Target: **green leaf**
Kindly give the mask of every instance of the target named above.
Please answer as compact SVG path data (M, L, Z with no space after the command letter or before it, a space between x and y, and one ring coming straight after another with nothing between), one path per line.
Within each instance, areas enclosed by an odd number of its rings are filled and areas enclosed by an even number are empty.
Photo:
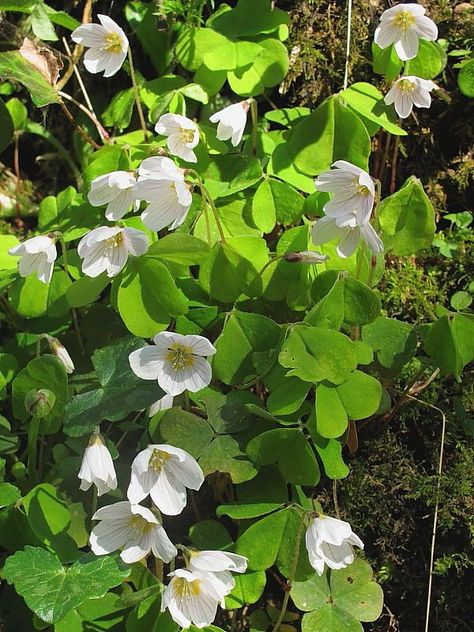
M147 2L130 1L125 4L125 15L127 20L140 42L144 50L146 56L153 64L160 74L164 73L171 60L171 33L169 29L162 29L158 28L154 5Z
M315 485L319 480L319 470L315 456L309 444L301 430L297 428L278 428L261 433L247 444L247 455L258 465L266 465L277 462L283 478L291 483L299 485Z
M346 410L340 398L337 388L332 385L323 382L317 385L315 406L316 414L316 425L317 431L323 438L336 438L341 436L346 430L348 423L348 418Z
M317 327L308 327L298 326L293 328L283 346L279 356L279 361L282 366L291 369L287 374L294 375L308 382L317 382L327 380L334 384L342 384L356 367L358 362L356 349L354 343L346 336L338 332Z
M452 374L459 380L464 367L474 359L474 320L470 317L459 314L446 314L433 323L424 339L424 347L429 356L437 363L443 375Z
M374 72L378 74L384 75L388 82L396 79L402 68L403 64L396 52L393 45L392 45L382 50L375 42L372 43L373 65Z
M272 38L259 41L260 52L255 57L250 65L243 69L228 72L228 80L232 90L240 96L246 97L260 95L268 88L272 87L280 83L284 78L288 72L289 62L288 53L286 47L278 40Z
M60 98L54 88L34 66L21 55L19 51L8 51L0 53L0 74L2 78L19 82L27 88L34 104L39 108L52 103L59 103Z
M73 539L66 533L71 523L71 516L66 502L60 498L56 489L53 485L45 483L32 488L22 501L31 529L41 543L50 548L62 559L69 560L76 558L79 550Z
M244 504L221 505L217 508L216 513L217 517L227 516L235 520L256 518L274 512L282 507L282 503L250 503Z
M12 117L8 109L2 99L0 99L0 153L8 146L11 141L13 137L14 129L14 125Z
M464 64L459 72L458 79L458 83L461 93L468 97L474 98L474 59L470 59Z
M213 28L231 38L237 37L242 38L247 36L254 37L263 34L272 33L281 25L288 24L288 13L279 9L273 9L271 0L259 0L258 4L251 0L239 0L236 7L231 10L219 13L212 17L211 22Z
M36 37L44 41L57 41L58 39L44 4L41 0L39 0L35 5L31 13L32 25L32 29Z
M252 202L252 219L256 226L265 233L271 232L276 222L276 210L270 184L266 179L260 185L255 193Z
M204 406L207 415L208 421L216 433L220 434L241 432L250 427L255 420L254 416L248 408L249 404L258 405L261 400L252 393L245 391L230 391L226 394L212 388L204 388L199 393L191 395L192 399L197 403Z
M363 632L363 628L359 622L347 612L331 604L327 604L317 611L305 614L302 620L302 632L318 632L321 630L331 630L331 632Z
M84 172L84 180L85 190L89 190L91 181L97 177L104 174L119 170L128 170L130 166L129 156L126 148L117 144L115 145L106 145L93 153Z
M20 371L12 382L12 393L13 413L16 418L24 422L31 418L25 407L25 397L33 389L37 390L45 388L51 390L55 396L55 403L49 414L41 420L40 432L49 434L56 432L63 418L64 410L68 397L67 375L61 362L54 355L43 355L30 361L25 368Z
M262 178L263 174L260 162L256 157L239 154L221 155L213 156L204 176L205 184L212 198L217 199L221 197L229 196L246 189L252 186Z
M259 600L265 588L266 582L266 575L264 571L256 571L254 572L248 572L243 575L236 575L235 580L236 584L230 594L226 597L225 602L226 609L230 609L241 608L247 605L255 603Z
M66 569L55 555L43 549L28 546L22 551L18 551L6 561L4 568L4 577L10 584L14 584L18 594L22 596L30 609L45 622L52 624L60 620L71 610L92 598L101 599L110 588L120 585L130 572L130 568L114 557L108 556L98 558L91 554L84 555L71 566Z
M253 42L241 41L232 41L228 40L216 48L208 52L204 55L203 64L212 71L219 71L224 70L229 71L244 68L252 64L261 52L261 47L257 44Z
M112 344L96 351L91 358L100 386L96 389L75 395L66 407L66 414L64 422L64 431L68 436L78 437L88 434L104 419L112 421L117 421L125 418L129 413L145 409L164 394L155 381L146 381L139 378L132 372L128 360L130 353L143 347L145 343L142 339L128 337L117 340Z
M199 458L211 442L214 436L213 430L207 421L194 414L176 407L167 411L162 418L157 429L157 434L152 434L152 438L154 442L158 442L158 439L163 439L163 441L185 450L191 454L194 458Z
M418 53L415 58L408 61L405 64L404 74L420 77L424 79L432 79L439 75L445 68L447 61L447 56L445 51L438 43L420 39Z
M267 179L258 188L252 201L252 219L256 226L265 233L271 232L276 222L286 225L293 224L300 221L303 213L304 197L288 184L274 179Z
M175 52L179 62L183 67L192 72L197 71L203 63L204 56L209 52L228 42L227 38L211 28L196 28L191 26L187 26L181 29L176 45Z
M365 82L359 82L352 85L341 93L346 103L358 114L379 126L382 127L390 133L396 135L401 136L408 135L405 130L395 124L396 117L392 108L385 105L384 98L381 92L374 86Z
M357 420L364 419L376 413L380 405L382 396L382 387L380 383L376 378L356 369L348 378L346 382L336 387L340 399L346 411L349 418Z
M309 392L310 386L307 382L302 381L297 378L285 377L283 382L273 389L266 402L268 411L273 415L290 415L298 410Z
M21 493L19 489L15 486L9 483L3 482L0 485L0 508L8 507L15 504L21 497Z
M363 169L368 170L368 160L371 150L370 138L364 125L357 115L344 105L340 97L332 96L324 101L311 115L303 119L291 132L289 138L288 150L296 168L308 175L315 175L327 170L334 161L344 159Z
M400 256L414 254L419 250L430 246L436 229L434 209L419 180L412 175L397 192L384 199L379 206L378 217L381 229L381 236L386 250Z
M33 274L26 277L18 277L9 289L9 299L12 306L19 315L28 318L36 318L47 314L50 318L58 318L63 316L68 312L70 307L66 298L66 293L72 282L65 271L56 269L50 283L46 284L42 282Z
M464 291L458 291L451 297L450 302L451 307L457 311L462 311L467 309L471 304L473 299L472 295L468 292Z
M233 436L227 435L222 435L216 437L204 451L199 460L199 463L203 471L205 476L217 472L228 473L233 483L238 484L253 479L257 473L257 469L251 461L247 459L245 454L237 440Z
M116 127L121 131L129 127L133 111L135 100L135 92L133 87L119 92L115 95L102 115L103 124L109 127Z
M362 335L362 341L370 345L375 352L378 361L382 367L392 372L399 373L414 355L416 351L417 343L417 337L413 326L407 323L392 319L380 316L373 322L363 327L361 331Z
M262 352L275 348L280 338L280 326L270 319L259 314L234 311L229 317L222 332L215 342L217 352L213 359L213 369L214 377L230 385L240 384L254 378L257 374L253 364L253 356L255 352Z
M342 457L342 451L343 447L340 441L336 439L328 439L321 436L316 432L308 421L308 427L314 442L317 453L323 464L326 475L331 479L335 480L339 480L347 477L350 471Z
M208 244L202 240L184 233L172 233L160 239L150 246L147 254L153 258L163 260L164 262L180 264L189 266L202 263L206 260L210 253L210 249Z
M151 337L166 328L172 318L184 314L188 311L188 302L182 291L178 289L172 276L166 265L159 260L147 256L138 258L130 259L120 281L117 296L117 306L122 319L130 332L138 336ZM155 291L159 287L159 294Z
M20 99L16 98L12 98L7 102L6 106L10 114L13 121L15 131L20 131L25 129L27 123L28 115L28 111L26 107Z
M76 281L73 282L66 292L66 296L68 303L71 307L82 307L96 301L99 297L101 293L110 282L110 280L104 273L97 277L82 277Z

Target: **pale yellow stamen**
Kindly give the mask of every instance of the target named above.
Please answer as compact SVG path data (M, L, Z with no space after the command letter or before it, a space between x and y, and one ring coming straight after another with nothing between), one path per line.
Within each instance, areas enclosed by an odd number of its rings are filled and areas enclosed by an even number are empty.
M393 18L393 25L399 28L404 31L406 31L411 28L415 24L416 20L415 16L411 12L407 11L401 11Z
M140 515L131 515L129 523L131 528L133 528L137 534L144 535L152 529L154 525L146 520Z
M194 357L191 348L186 346L179 343L174 343L169 347L165 358L167 362L169 362L174 370L179 371L192 366L194 361Z
M407 79L403 79L398 82L398 88L400 92L405 94L413 92L416 88L416 84Z
M120 53L122 49L122 41L118 33L112 32L106 35L105 37L104 50L108 52Z
M173 588L175 595L182 599L183 598L195 597L201 594L201 590L200 581L196 579L190 582L183 578L174 578L173 584Z
M157 475L163 468L165 462L171 459L171 455L169 453L156 449L154 449L148 463L149 467L153 469Z
M194 138L194 131L191 129L180 128L180 140L184 143L189 143L193 142Z

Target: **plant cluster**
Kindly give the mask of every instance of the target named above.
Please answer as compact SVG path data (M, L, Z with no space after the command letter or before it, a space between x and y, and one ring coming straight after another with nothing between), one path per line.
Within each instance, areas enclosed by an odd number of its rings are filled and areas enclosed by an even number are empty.
M1 307L8 334L0 352L0 370L5 417L1 417L0 543L7 553L1 573L15 598L4 619L33 617L35 627L63 632L88 628L174 632L180 629L276 631L355 631L381 616L383 593L361 551L364 547L357 528L326 511L316 499L319 483L349 476L345 453L357 450L358 429L373 420L386 424L439 374L460 380L464 368L474 357L470 290L453 295L450 304L416 325L383 315L377 285L382 279L386 256L408 257L432 245L436 227L434 209L421 181L413 174L397 191L384 192L382 162L369 172L374 137L381 128L396 139L408 133L401 124L417 108L429 108L447 58L435 25L421 5L409 3L386 9L374 31L373 71L385 79L383 93L371 82L353 82L312 109L267 107L269 90L283 82L289 68L287 13L266 0L219 4L205 20L205 2L130 2L114 18L100 12L90 20L90 3L85 3L84 24L39 0L24 4L0 2L1 10L25 11L37 39L55 42L57 26L71 31L66 70L54 50L25 39L20 49L0 52L0 75L9 86L24 85L36 107L58 107L74 129L81 167L65 152L75 184L41 200L34 234L20 241L15 234L1 235ZM15 97L0 105L2 150L24 130L41 135L41 125L28 122L25 106ZM84 82L84 68L99 84L126 70L132 86L117 92L100 117L95 112ZM134 45L139 43L160 76L147 80L136 63ZM63 90L75 73L84 103ZM473 76L464 70L459 87L468 96ZM88 118L87 127L70 113L71 102Z

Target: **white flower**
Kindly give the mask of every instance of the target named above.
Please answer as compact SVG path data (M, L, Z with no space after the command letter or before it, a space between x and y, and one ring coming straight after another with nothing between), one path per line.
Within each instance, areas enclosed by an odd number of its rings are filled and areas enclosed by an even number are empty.
M129 43L124 31L108 16L98 14L98 18L101 24L88 24L82 25L75 30L71 36L74 42L83 46L89 48L84 57L84 66L91 73L95 74L104 71L104 77L110 77L116 74L121 67L127 55Z
M353 532L349 523L338 519L323 515L317 517L312 519L306 533L306 546L308 553L310 563L319 575L323 575L325 563L330 568L336 570L345 568L354 561L354 556L353 545L363 549L364 545L358 536Z
M422 108L429 108L431 105L431 97L430 92L437 88L436 84L430 80L423 79L415 76L404 76L394 82L391 88L385 97L384 100L387 105L393 104L398 115L402 118L407 118L411 113L414 106Z
M96 431L91 437L88 447L85 450L80 470L78 476L81 480L80 490L86 491L94 484L97 488L99 496L117 488L117 478L111 455L101 435Z
M146 253L148 249L148 239L144 232L133 228L123 228L117 227L100 227L92 230L81 239L78 246L78 254L83 259L82 270L87 276L96 277L106 270L108 277L114 277L123 269L130 255L137 257Z
M159 134L168 137L167 146L171 154L175 155L188 162L197 162L197 158L193 150L199 142L199 128L193 121L186 117L178 114L167 113L161 116L155 126L155 131Z
M231 573L245 573L248 561L246 557L232 553L208 550L200 551L187 549L185 554L188 570L199 572L206 576L210 576L218 592L222 595L222 599L232 591L236 583Z
M209 119L213 123L218 123L217 132L217 139L224 141L230 139L233 146L237 146L241 142L247 120L247 115L250 105L249 101L247 100L242 102L231 105L213 114Z
M136 182L135 176L125 171L115 171L95 178L91 183L91 189L88 195L88 200L92 206L100 206L107 205L105 216L109 221L115 221L119 220L133 207L137 209L139 205L136 201L134 195L134 186Z
M332 164L334 168L319 175L315 182L316 188L321 191L332 193L332 197L323 208L326 215L337 220L337 226L353 225L363 223L369 220L373 208L375 197L375 188L373 180L367 172L347 161L339 160Z
M384 11L380 19L380 23L375 32L374 42L383 50L394 43L396 53L401 60L406 61L417 56L419 44L419 39L434 41L438 38L438 30L436 24L429 18L425 16L426 9L419 4L409 3L397 5Z
M131 353L129 357L130 366L135 374L142 379L157 380L160 387L167 393L174 396L178 395L186 390L197 392L209 384L212 378L212 372L210 364L205 358L216 353L216 349L205 337L196 335L183 335L171 332L161 332L153 338L154 343Z
M152 417L158 413L172 408L173 406L174 396L166 394L161 398L155 402L149 407L148 412L149 417Z
M152 230L158 231L168 226L173 230L184 222L192 202L192 196L190 187L185 181L185 171L176 166L172 160L166 157L153 157L145 160L141 163L139 170L139 177L134 189L134 195L137 199L146 201L150 203L141 216L143 223Z
M137 504L149 495L161 512L167 515L179 515L186 505L187 499L186 489L199 490L204 480L203 472L195 459L184 450L167 445L157 444L152 444L138 454L132 463L130 483L126 494L131 503Z
M65 369L68 374L72 374L75 368L74 364L67 350L57 338L45 334L44 337L47 341L50 347L53 354L57 356L60 361L63 365Z
M355 250L362 238L368 246L371 252L375 255L379 254L383 252L383 243L369 221L359 225L338 227L337 220L330 217L323 217L314 223L312 230L312 240L315 245L321 245L339 237L338 245L336 250L338 255L342 258L348 258Z
M213 583L211 577L185 569L179 569L168 575L172 578L162 595L161 611L168 609L173 620L185 630L192 625L200 629L211 625L216 617L217 607L222 598Z
M168 563L177 555L177 550L168 537L158 518L149 509L136 505L132 505L126 500L101 508L93 515L92 519L101 521L93 528L89 541L94 554L100 556L122 549L121 557L123 561L129 564L139 561L152 552L154 556Z
M38 236L27 240L9 250L9 254L15 256L20 256L19 267L19 274L23 277L27 277L29 274L36 273L39 280L47 284L51 281L54 265L57 255L56 245L54 240L48 236Z

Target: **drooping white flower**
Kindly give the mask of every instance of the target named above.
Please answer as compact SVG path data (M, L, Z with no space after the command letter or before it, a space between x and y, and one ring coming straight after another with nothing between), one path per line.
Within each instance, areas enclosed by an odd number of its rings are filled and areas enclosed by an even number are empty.
M168 609L173 620L185 630L192 625L200 629L211 625L216 617L217 607L221 601L221 597L211 578L200 573L184 569L179 569L168 575L172 578L162 595L161 611Z
M155 126L155 131L159 134L168 137L167 144L170 153L188 162L197 163L197 158L193 150L199 142L199 128L192 120L184 116L177 114L168 113L161 116Z
M339 160L333 163L334 168L319 175L315 182L316 188L320 191L332 193L332 197L323 208L326 216L336 219L338 226L353 225L355 219L358 225L370 220L375 198L375 185L369 174L353 164L343 160Z
M93 552L97 556L109 554L117 550L122 549L120 556L124 562L130 564L140 561L151 552L156 557L168 564L177 554L177 550L168 537L161 523L152 511L139 505L133 505L126 500L100 508L91 519L100 521L92 530L89 541Z
M84 56L84 66L90 73L95 74L104 71L104 77L110 77L116 74L121 67L127 55L129 43L124 31L108 16L98 14L98 18L101 24L84 24L77 28L71 35L73 41L89 49Z
M35 272L38 279L47 285L50 281L53 273L54 263L57 257L57 253L55 240L45 235L31 238L14 247L9 250L9 255L20 256L19 267L19 272L20 276L25 277Z
M320 245L338 238L339 240L336 250L338 255L342 258L350 257L356 249L361 239L366 243L373 255L381 254L384 248L382 240L369 222L358 225L338 226L336 219L329 217L322 217L313 224L312 233L312 240L315 245Z
M191 549L186 549L185 554L187 568L192 571L196 571L205 575L210 576L218 592L222 595L222 599L232 591L236 583L232 573L245 573L248 562L247 558L238 554L220 551L214 551L210 550L198 551Z
M172 408L173 407L174 397L166 393L164 396L155 402L149 407L148 412L149 417L152 417L158 413Z
M94 484L97 488L97 495L100 496L108 492L117 488L117 478L112 458L103 438L98 431L92 435L88 446L85 450L81 466L78 477L81 481L80 488L82 491L86 491Z
M332 169L319 175L315 182L317 190L332 193L332 197L323 208L326 216L316 221L313 226L312 233L312 240L315 245L320 245L339 237L337 251L338 255L342 257L349 257L357 247L361 238L365 241L373 253L377 254L383 251L383 244L370 223L370 219L375 199L375 186L369 174L358 167L346 161L335 161Z
M75 368L74 364L67 350L61 342L55 337L44 334L44 337L47 341L50 347L52 352L60 361L63 365L65 369L68 374L72 374Z
M306 546L310 563L319 575L323 575L325 563L330 568L336 570L345 568L354 561L354 554L353 545L363 549L364 545L360 538L353 532L349 523L338 519L323 515L319 515L312 519L306 533Z
M134 187L136 180L134 175L125 171L115 171L95 178L91 183L91 188L88 194L88 199L91 205L96 207L100 206L107 205L105 216L109 221L115 221L119 220L133 207L138 208L139 204L135 199L134 192Z
M207 338L197 335L183 335L171 332L161 332L153 338L154 343L131 353L129 357L130 366L135 374L142 379L152 380L157 379L160 387L167 393L174 396L178 395L186 390L197 392L209 384L212 378L212 372L210 364L205 358L216 353L216 349Z
M233 146L237 146L241 142L247 120L247 114L250 107L249 99L241 102L231 105L213 114L209 119L213 123L218 123L217 132L217 139L224 141L230 139Z
M130 483L126 494L131 503L137 504L149 495L162 513L168 515L179 515L186 505L187 499L186 489L199 490L204 480L203 472L195 459L184 450L167 445L159 444L152 444L138 454L132 463Z
M375 32L374 42L383 50L394 43L395 50L399 58L404 61L412 59L417 56L419 45L419 39L434 41L438 38L438 30L435 23L425 15L426 9L421 5L414 3L397 5L384 11L380 19L380 23Z
M151 230L158 231L166 227L173 230L184 222L192 202L192 195L190 187L185 181L185 171L176 166L172 160L166 157L154 157L144 160L141 164L139 170L139 177L134 189L134 195L136 199L150 203L141 215L142 222Z
M127 262L129 255L137 257L146 253L148 249L148 238L144 232L137 229L116 227L99 227L86 234L78 244L78 254L83 259L82 270L87 276L96 277L106 270L108 277L114 277L121 271Z
M415 76L404 76L395 81L387 94L384 98L385 103L389 105L393 104L398 115L402 118L407 118L411 113L414 106L422 108L429 108L431 105L431 91L437 88L436 84L430 80L423 79Z

